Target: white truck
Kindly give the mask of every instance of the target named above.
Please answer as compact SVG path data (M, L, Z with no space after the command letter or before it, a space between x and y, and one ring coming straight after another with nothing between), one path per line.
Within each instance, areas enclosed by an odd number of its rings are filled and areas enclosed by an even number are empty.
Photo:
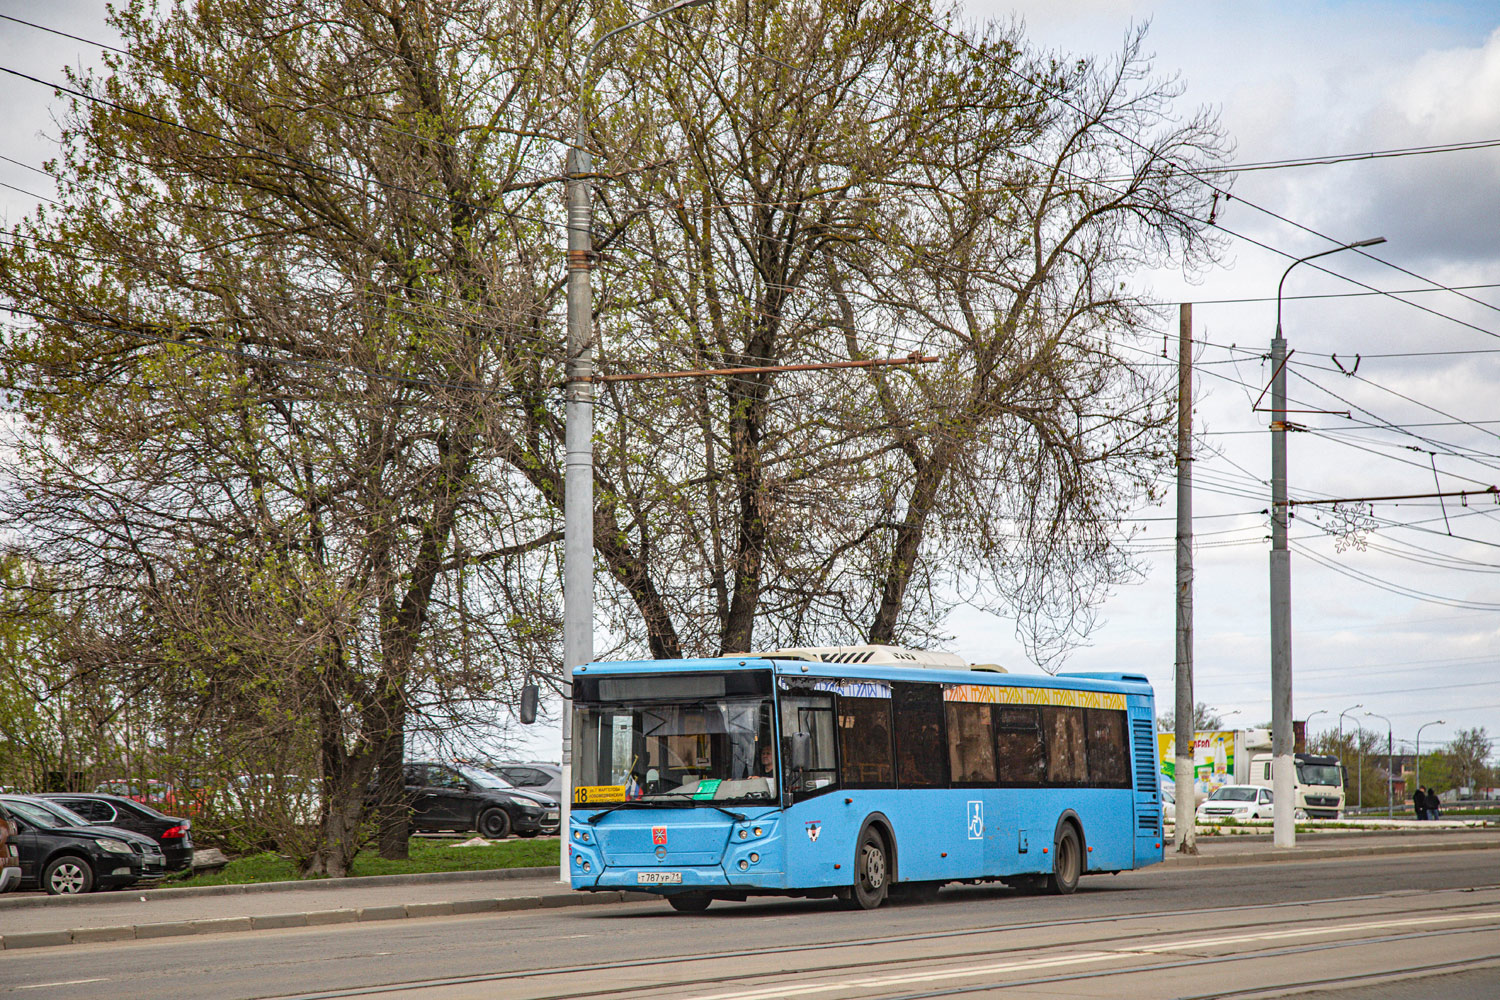
M1345 802L1344 793L1344 771L1337 757L1302 753L1295 753L1294 757L1295 767L1295 814L1297 818L1326 819L1342 819ZM1258 753L1250 758L1248 784L1272 788L1272 754Z
M1196 732L1194 742L1194 784L1199 797L1205 797L1220 786L1235 784L1273 787L1271 772L1271 734L1265 729ZM1297 818L1342 818L1344 806L1344 771L1336 757L1300 753L1295 755L1295 787L1294 808ZM1158 745L1163 787L1174 781L1175 736L1171 733L1158 733Z

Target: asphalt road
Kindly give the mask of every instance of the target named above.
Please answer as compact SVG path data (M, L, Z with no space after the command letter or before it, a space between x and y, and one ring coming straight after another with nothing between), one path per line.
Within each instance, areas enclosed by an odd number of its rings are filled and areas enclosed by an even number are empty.
M1440 996L1447 1000L1500 997L1500 851L1405 855L1307 863L1166 869L1088 878L1071 897L1022 896L1004 888L950 887L933 903L890 906L869 914L840 910L827 901L718 902L704 915L676 914L661 903L622 904L435 919L0 952L0 993L81 1000L382 996L443 1000L599 997L734 1000L963 997L1118 998L1314 996L1334 1000Z

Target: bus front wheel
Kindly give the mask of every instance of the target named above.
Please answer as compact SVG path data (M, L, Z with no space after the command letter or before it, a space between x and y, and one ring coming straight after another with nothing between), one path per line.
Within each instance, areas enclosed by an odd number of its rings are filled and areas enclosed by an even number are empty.
M705 911L712 901L712 897L706 892L685 892L667 896L667 901L674 910L679 912L696 913Z
M1082 862L1082 854L1080 842L1075 828L1069 823L1064 823L1055 842L1054 849L1053 873L1046 878L1046 891L1060 895L1073 893L1076 888L1081 874Z
M886 899L889 887L889 856L885 842L880 833L873 828L867 828L861 836L856 853L853 884L849 898L850 908L869 910L879 907Z

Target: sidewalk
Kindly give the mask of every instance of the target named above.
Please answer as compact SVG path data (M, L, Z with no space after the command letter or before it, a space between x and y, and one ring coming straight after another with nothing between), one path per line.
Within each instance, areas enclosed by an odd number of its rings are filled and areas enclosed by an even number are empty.
M556 880L556 869L528 869L213 887L124 891L75 897L50 897L34 894L0 896L0 948L10 949L295 927L652 900L653 895L627 892L577 893ZM1380 833L1303 835L1294 851L1277 851L1266 836L1201 837L1198 857L1176 856L1168 846L1165 868L1304 861L1387 854L1500 848L1500 830L1415 834Z
M1297 834L1297 848L1275 849L1270 834L1198 835L1196 842L1199 852L1195 857L1175 854L1170 834L1165 843L1165 864L1172 867L1295 862L1394 854L1446 852L1500 848L1500 827L1481 829L1457 829L1445 832L1423 830L1339 831Z

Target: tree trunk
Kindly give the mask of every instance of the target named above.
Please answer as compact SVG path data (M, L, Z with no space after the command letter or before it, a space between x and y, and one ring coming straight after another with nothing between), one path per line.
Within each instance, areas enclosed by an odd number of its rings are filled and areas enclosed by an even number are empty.
M385 860L403 860L409 858L410 806L406 799L404 775L404 750L406 730L404 702L398 697L392 700L396 703L383 715L388 720L380 752L377 776L377 810L379 830L379 854Z
M319 845L303 866L303 876L343 877L348 875L350 865L360 846L360 829L366 810L366 787L374 760L366 744L357 744L354 751L346 751L343 718L332 692L325 690L319 698L320 730L320 751L322 759L323 789Z

